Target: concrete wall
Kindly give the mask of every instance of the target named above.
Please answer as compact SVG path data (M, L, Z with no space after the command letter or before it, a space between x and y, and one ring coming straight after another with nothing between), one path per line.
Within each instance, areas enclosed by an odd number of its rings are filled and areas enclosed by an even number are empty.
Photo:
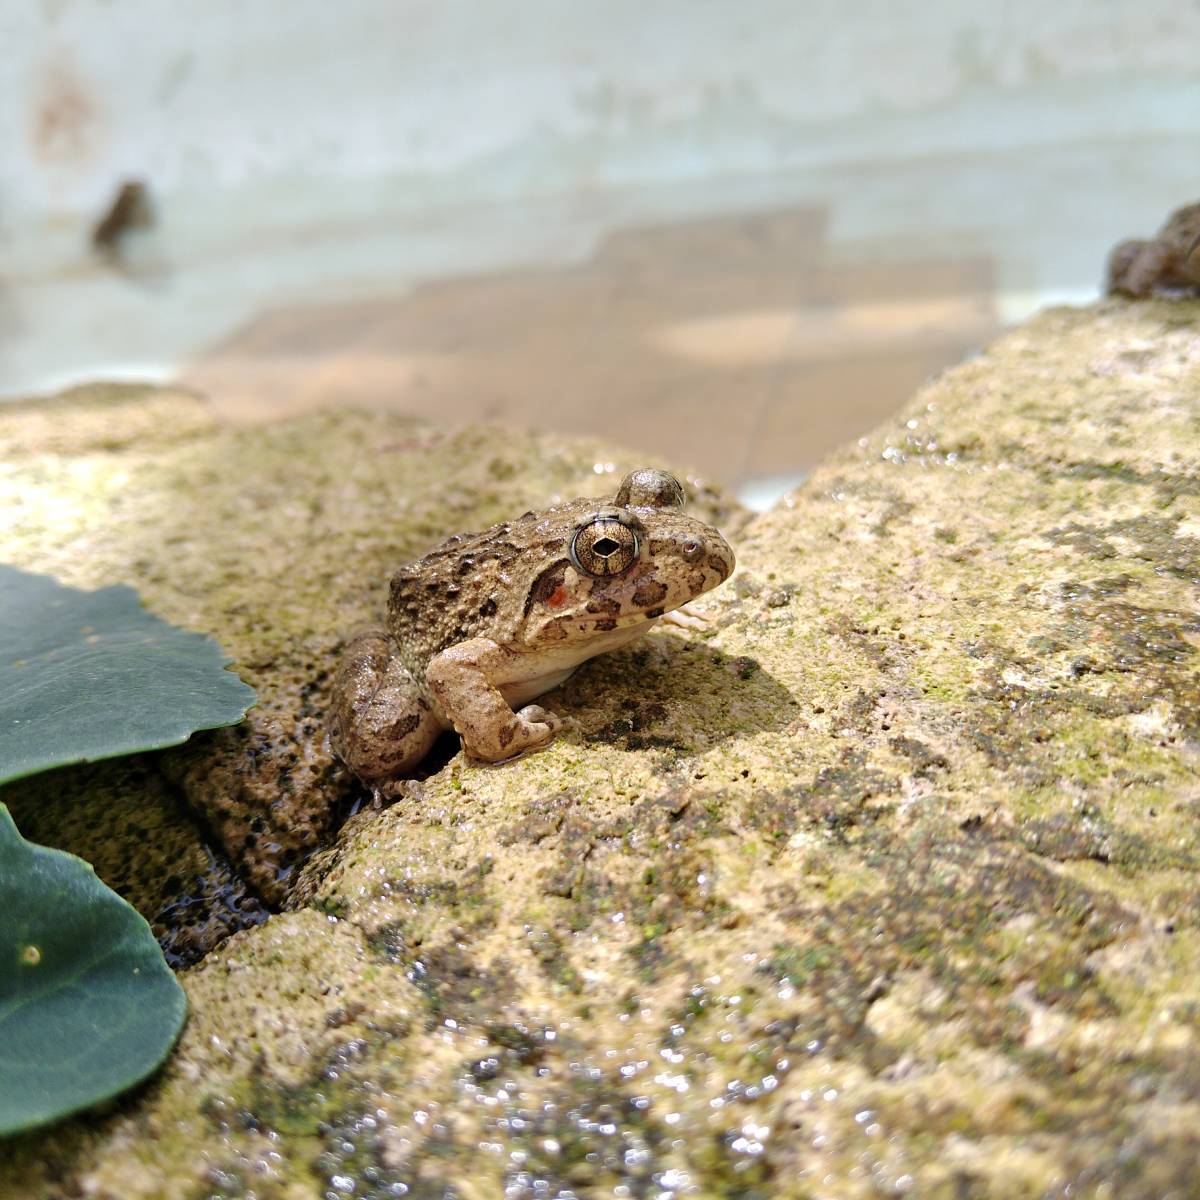
M140 325L169 359L212 336L281 290L375 287L511 259L583 255L596 238L621 221L816 202L831 209L831 236L853 254L900 254L914 237L998 255L1002 286L1017 295L1092 286L1102 245L1128 233L1150 229L1195 186L1195 145L1200 126L1200 6L1176 0L948 0L902 5L890 0L693 0L487 3L480 0L214 0L188 5L151 0L0 0L0 251L8 343L0 347L0 387L26 385L47 367L37 342L52 311L109 304L115 336L64 327L56 353L79 370L110 346L117 357L145 354ZM161 215L154 252L193 301L194 316L173 315L161 329L152 299L108 287L88 253L87 233L124 177L148 179ZM99 289L65 302L57 284L94 278ZM474 209L516 203L519 209L480 228ZM218 314L221 295L242 298Z
M1175 0L1011 0L1004 4L952 1L905 5L886 0L803 3L787 0L566 3L556 0L501 4L468 0L212 1L190 6L158 0L7 0L0 31L10 51L0 57L0 127L6 220L12 228L71 212L92 212L124 173L146 174L160 190L203 207L215 189L273 187L287 216L305 211L304 188L313 181L368 185L390 180L410 203L580 190L727 174L1106 139L1195 133L1200 112L1200 7ZM1171 103L1162 102L1164 81L1181 88Z

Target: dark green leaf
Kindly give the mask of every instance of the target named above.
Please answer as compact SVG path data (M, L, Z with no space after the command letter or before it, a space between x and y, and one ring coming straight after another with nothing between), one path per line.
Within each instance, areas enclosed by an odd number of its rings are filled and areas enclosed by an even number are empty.
M0 1135L29 1129L116 1095L146 1077L162 1063L180 1031L186 1010L185 996L168 967L145 919L99 880L89 865L70 854L30 844L20 837L6 807L0 803Z
M56 766L180 744L194 731L236 723L255 700L254 691L223 667L229 661L211 638L175 627L143 609L134 590L120 585L87 592L64 586L52 579L0 564L0 783Z

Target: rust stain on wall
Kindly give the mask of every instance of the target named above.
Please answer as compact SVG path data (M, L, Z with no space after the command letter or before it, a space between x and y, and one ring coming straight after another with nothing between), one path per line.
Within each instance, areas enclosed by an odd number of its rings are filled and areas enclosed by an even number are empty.
M36 72L32 91L29 129L30 147L34 158L47 167L60 171L78 171L90 166L95 160L105 140L105 122L99 97L66 51L58 50L51 53Z

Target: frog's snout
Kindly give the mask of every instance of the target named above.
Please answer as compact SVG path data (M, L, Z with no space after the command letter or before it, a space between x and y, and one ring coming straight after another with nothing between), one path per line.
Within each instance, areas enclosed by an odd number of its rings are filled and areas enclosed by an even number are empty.
M708 558L709 564L719 573L719 582L724 582L732 573L736 565L736 559L733 549L721 534L714 530L709 536Z

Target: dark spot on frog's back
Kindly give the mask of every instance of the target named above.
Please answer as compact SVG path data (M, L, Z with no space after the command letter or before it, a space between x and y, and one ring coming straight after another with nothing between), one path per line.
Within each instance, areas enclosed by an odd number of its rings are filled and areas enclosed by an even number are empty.
M527 616L535 603L546 603L549 599L562 585L567 565L566 560L558 560L542 570L535 580L525 600L524 613Z
M420 581L398 571L392 578L390 584L390 602L393 607L413 608L416 603L420 588Z
M659 582L652 581L644 583L636 589L632 596L634 604L643 609L659 605L667 597L668 589L666 584Z
M497 602L494 597L489 597L480 607L478 611L479 616L485 618L493 616L497 611L498 607Z
M493 561L501 566L508 565L519 559L522 555L522 549L510 541L492 541L477 549L475 553L479 563Z
M388 741L395 741L405 737L416 729L420 722L420 716L416 713L411 713L395 724L389 734Z
M595 621L593 628L597 631L605 632L615 630L617 626L616 620L611 618L606 618Z

